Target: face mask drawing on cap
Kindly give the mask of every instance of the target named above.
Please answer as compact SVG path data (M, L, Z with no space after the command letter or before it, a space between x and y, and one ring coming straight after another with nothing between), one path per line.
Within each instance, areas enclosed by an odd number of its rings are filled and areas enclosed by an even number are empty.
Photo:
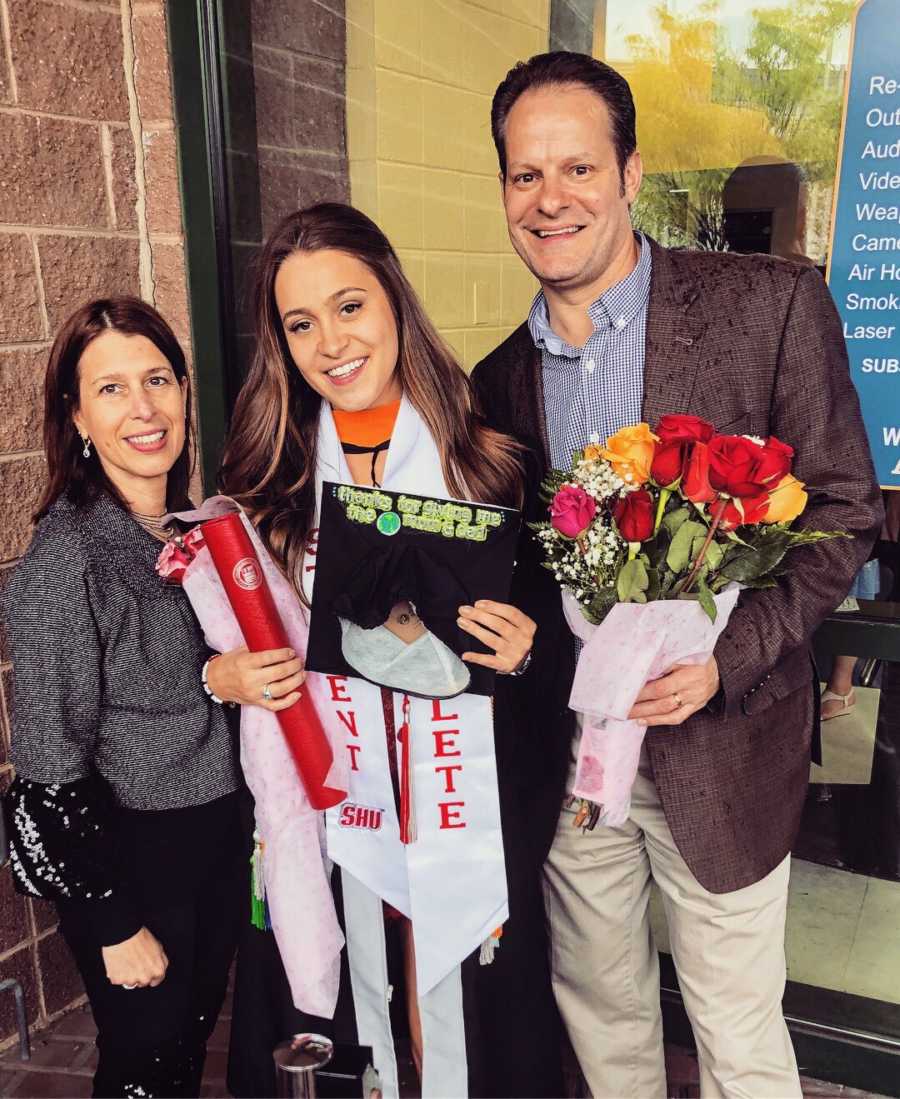
M342 652L347 663L365 679L380 685L423 697L440 699L452 697L465 691L470 681L469 670L456 654L424 626L407 602L394 608L389 619L381 625L366 629L344 618L339 618L342 634Z
M342 592L333 600L332 607L341 625L343 659L361 676L376 684L428 698L449 698L468 689L471 678L469 669L434 630L448 638L457 628L455 624L459 606L470 601L467 592L449 568L413 547L390 546L358 563Z

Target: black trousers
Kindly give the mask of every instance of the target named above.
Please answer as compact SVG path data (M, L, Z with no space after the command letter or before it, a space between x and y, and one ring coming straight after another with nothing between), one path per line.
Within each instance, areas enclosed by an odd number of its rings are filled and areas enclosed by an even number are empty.
M86 922L66 912L60 926L81 973L98 1029L99 1064L94 1080L94 1097L198 1097L207 1041L221 1009L249 885L248 840L239 805L242 794L232 794L207 805L156 812L121 811L120 868L145 925L162 944L170 964L159 987L129 990L109 984L100 949Z

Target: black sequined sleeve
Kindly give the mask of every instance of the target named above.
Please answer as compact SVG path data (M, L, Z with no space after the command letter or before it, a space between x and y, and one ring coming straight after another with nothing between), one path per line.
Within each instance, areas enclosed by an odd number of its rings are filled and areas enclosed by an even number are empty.
M114 831L110 823L111 798L100 779L91 777L71 782L46 784L16 777L5 799L10 836L10 861L16 887L21 893L55 902L62 919L86 933L101 946L122 942L136 933L143 924L130 901L116 886Z

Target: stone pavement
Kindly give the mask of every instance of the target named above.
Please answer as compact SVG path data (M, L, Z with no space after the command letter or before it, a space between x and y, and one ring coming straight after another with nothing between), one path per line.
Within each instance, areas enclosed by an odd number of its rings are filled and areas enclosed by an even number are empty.
M85 1006L69 1013L35 1036L32 1043L32 1060L26 1063L19 1062L17 1045L0 1055L0 1098L7 1099L78 1099L91 1096L91 1083L96 1060L94 1041L96 1031L89 1009ZM231 1003L227 1002L210 1041L201 1095L202 1099L225 1099L228 1095L224 1084ZM697 1064L693 1052L677 1047L667 1047L667 1063L670 1099L699 1099ZM882 1099L877 1096L847 1087L804 1078L804 1097L819 1099ZM409 1079L413 1071L409 1063L401 1074L404 1078L402 1090L408 1097L417 1094Z

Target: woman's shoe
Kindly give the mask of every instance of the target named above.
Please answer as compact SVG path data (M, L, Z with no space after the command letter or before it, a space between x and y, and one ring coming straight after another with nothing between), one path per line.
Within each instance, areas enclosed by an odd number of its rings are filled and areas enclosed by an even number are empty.
M821 703L823 710L821 718L823 722L846 715L856 706L855 689L851 688L847 693L842 695L831 690L825 690L821 697ZM825 705L830 702L840 703L839 707L826 714L824 710Z

